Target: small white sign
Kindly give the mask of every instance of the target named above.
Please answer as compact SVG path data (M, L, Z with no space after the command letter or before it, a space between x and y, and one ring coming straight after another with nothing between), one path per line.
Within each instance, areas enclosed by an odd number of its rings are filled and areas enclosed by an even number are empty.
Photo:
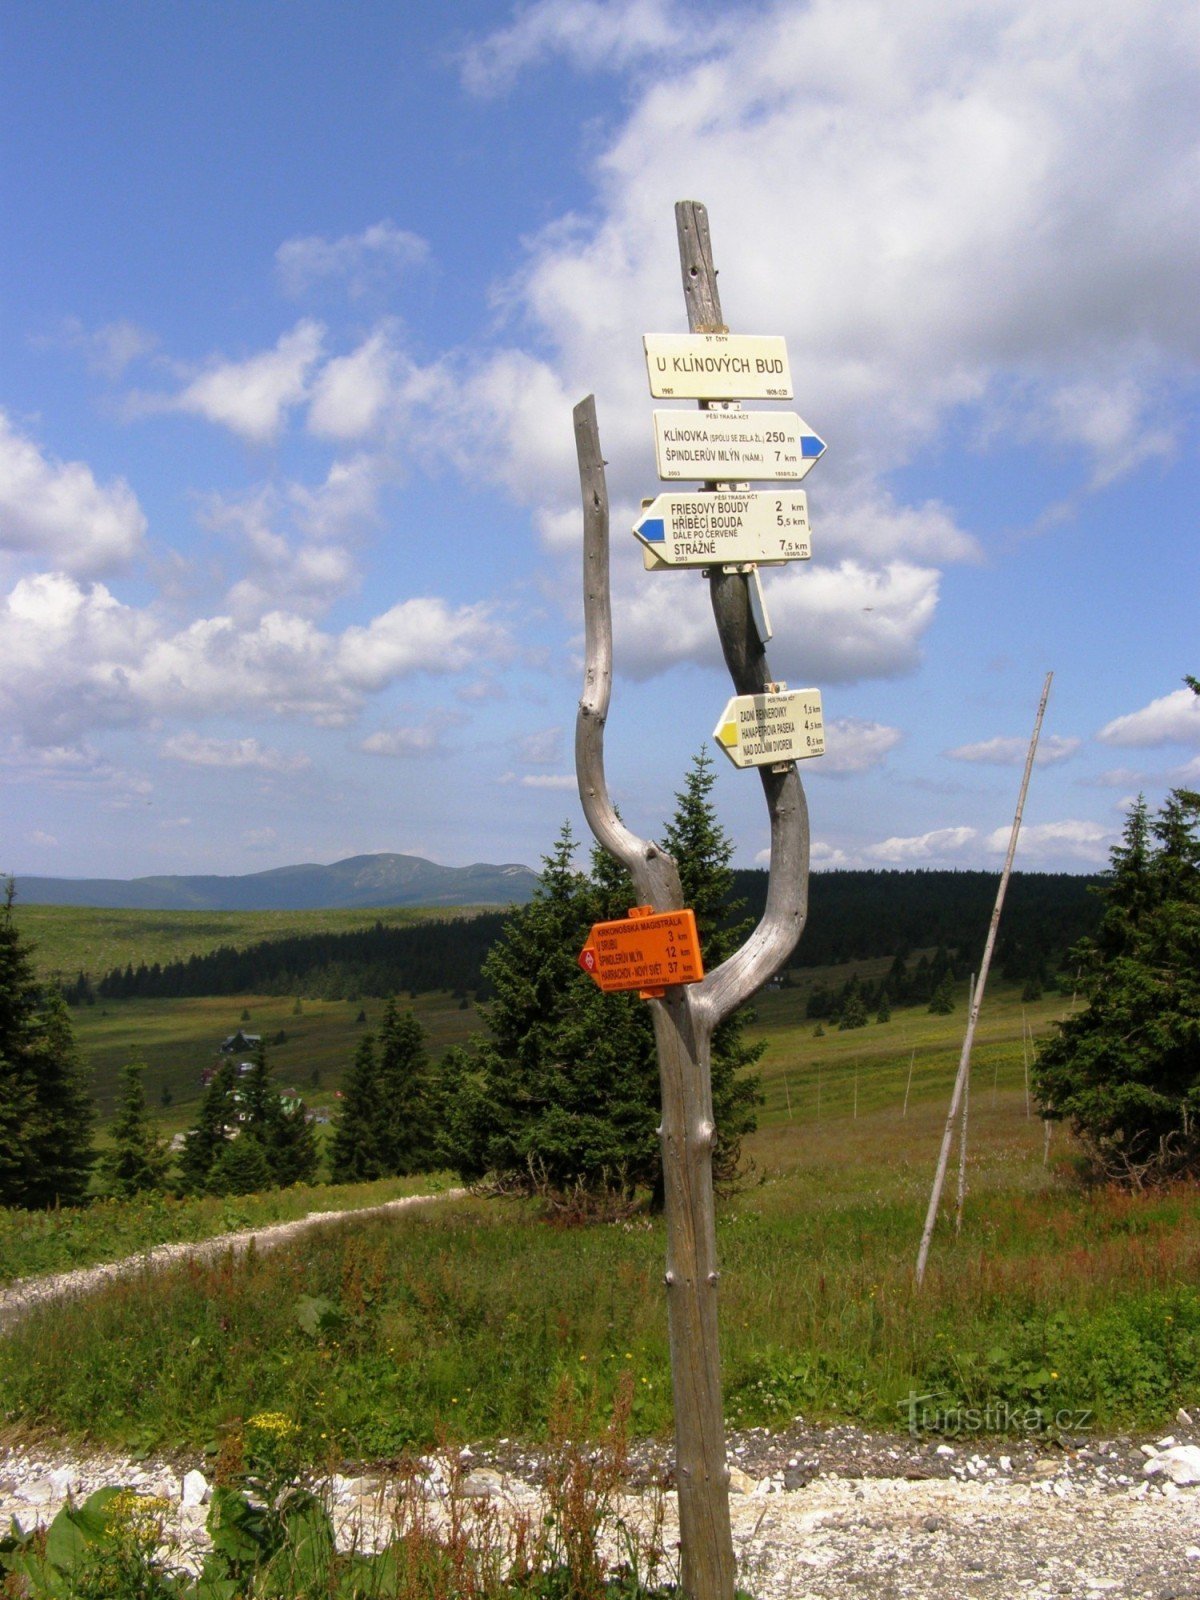
M794 393L784 337L769 336L699 333L695 334L645 334L643 339L651 393L654 398L737 399L741 398L790 399Z
M811 558L807 500L804 490L787 489L775 491L724 491L705 493L666 493L642 502L642 514L632 529L645 548L647 567L706 567L740 563L775 564Z
M825 445L794 412L768 412L655 410L653 414L658 477L668 481L696 480L733 482L758 479L799 480L805 476L824 452Z
M803 689L734 697L729 700L714 732L715 741L738 768L773 765L820 756L825 753L824 730L821 696L818 689Z

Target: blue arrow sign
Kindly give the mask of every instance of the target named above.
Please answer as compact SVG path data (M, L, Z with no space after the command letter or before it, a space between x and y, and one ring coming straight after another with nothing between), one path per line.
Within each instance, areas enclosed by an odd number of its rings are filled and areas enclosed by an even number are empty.
M663 517L655 517L643 516L634 526L634 532L647 542L665 542L665 523Z
M816 435L803 435L800 440L802 457L806 459L815 459L825 452L826 444Z

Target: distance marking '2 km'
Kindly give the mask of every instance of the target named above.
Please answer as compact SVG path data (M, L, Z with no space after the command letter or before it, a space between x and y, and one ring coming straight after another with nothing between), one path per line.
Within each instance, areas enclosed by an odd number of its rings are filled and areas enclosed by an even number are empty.
M627 919L594 924L577 963L606 992L637 990L643 998L657 998L670 986L701 981L704 973L694 913L690 908L656 914L650 905L631 909Z
M732 482L759 479L802 480L825 451L826 445L795 412L771 412L654 410L653 415L658 476L666 481L697 480Z
M733 697L729 700L714 731L714 739L733 763L740 768L779 764L820 756L825 753L824 729L821 697L818 689L803 689Z

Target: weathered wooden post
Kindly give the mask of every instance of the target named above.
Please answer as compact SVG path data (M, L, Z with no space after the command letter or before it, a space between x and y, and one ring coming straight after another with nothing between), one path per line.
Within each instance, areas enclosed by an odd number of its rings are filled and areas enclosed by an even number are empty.
M690 334L721 335L708 343L676 337L683 354L671 356L669 337L646 336L652 393L698 398L732 419L711 429L718 438L671 460L666 451L671 422L700 417L683 411L655 412L660 477L705 479L709 500L687 496L687 516L673 523L671 504L656 518L661 496L635 529L650 553L645 565L705 568L721 645L738 697L724 711L714 738L739 766L758 766L772 828L765 914L743 946L698 982L660 962L636 962L637 951L620 953L625 968L604 970L608 940L590 939L580 961L604 988L640 988L652 1007L660 1073L667 1251L666 1282L674 1405L683 1592L692 1600L732 1600L735 1583L718 1347L716 1242L712 1179L713 1121L709 1054L714 1028L777 970L797 943L807 915L809 840L807 809L794 760L823 752L819 697L814 690L786 695L772 679L763 647L768 635L756 563L807 557L807 510L802 494L751 494L734 478L801 478L825 447L792 413L746 413L724 396L790 397L786 373L770 386L787 357L762 357L768 376L749 377L759 359L752 350L783 341L738 341L728 336L721 313L704 206L681 201L675 209ZM608 498L594 402L590 396L575 407L574 418L584 514L585 678L576 725L576 766L582 805L594 836L628 870L653 922L685 910L677 867L669 854L625 827L610 801L604 770L603 734L610 701L612 666ZM677 384L655 387L654 361L684 375ZM690 541L681 528L706 527L706 536Z

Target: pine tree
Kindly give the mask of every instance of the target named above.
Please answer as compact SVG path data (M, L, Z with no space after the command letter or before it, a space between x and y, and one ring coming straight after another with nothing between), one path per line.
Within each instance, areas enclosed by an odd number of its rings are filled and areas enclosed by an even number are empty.
M1138 1186L1178 1174L1200 1172L1200 838L1200 794L1175 789L1152 820L1140 798L1128 816L1121 843L1111 853L1111 872L1100 890L1104 908L1098 931L1071 952L1088 1008L1060 1023L1058 1035L1042 1051L1035 1068L1035 1085L1046 1117L1069 1119L1097 1175Z
M156 1134L148 1116L144 1085L145 1064L134 1058L122 1070L122 1086L116 1116L109 1130L113 1145L100 1156L98 1168L105 1191L120 1198L127 1198L136 1194L163 1190L170 1161L169 1153Z
M29 948L18 932L13 915L13 884L9 881L0 913L0 1204L32 1208L80 1204L86 1197L88 1177L94 1158L91 1146L94 1110L66 1007L56 990L45 991L36 979Z

